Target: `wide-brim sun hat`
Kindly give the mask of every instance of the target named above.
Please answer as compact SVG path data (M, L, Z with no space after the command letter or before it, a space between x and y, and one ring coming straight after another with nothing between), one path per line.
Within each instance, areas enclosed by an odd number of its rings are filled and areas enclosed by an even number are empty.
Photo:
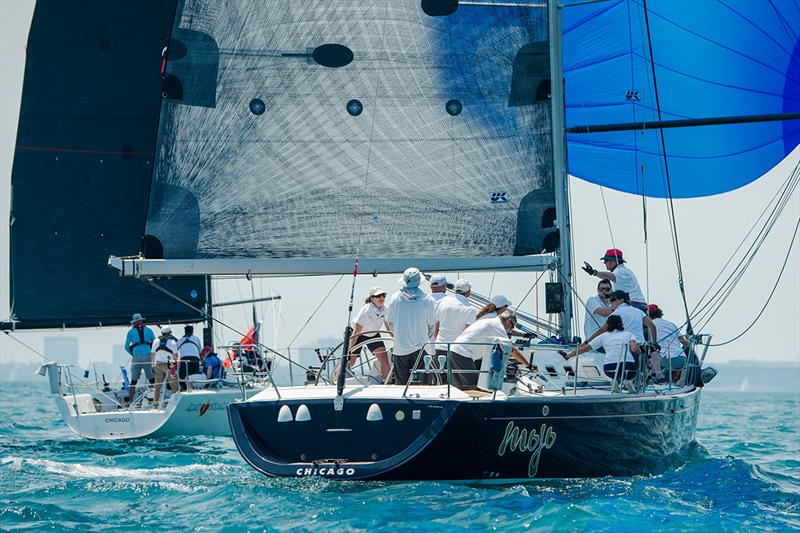
M139 313L134 313L130 322L132 324L133 324L137 322L143 321L146 319Z
M421 281L421 275L420 270L414 267L410 267L404 271L403 275L399 278L398 282L402 287L407 288L418 288Z
M172 332L172 330L170 326L166 326L162 328L161 329L161 335L173 333Z

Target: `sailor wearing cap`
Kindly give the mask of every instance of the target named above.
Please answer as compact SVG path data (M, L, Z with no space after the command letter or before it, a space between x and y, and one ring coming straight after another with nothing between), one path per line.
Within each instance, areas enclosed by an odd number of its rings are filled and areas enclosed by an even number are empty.
M477 319L491 318L495 318L511 306L512 302L506 297L502 295L496 295L492 297L491 302L482 308L477 314Z
M430 279L431 295L430 295L433 300L435 305L438 306L439 302L446 296L447 286L447 280L445 274L439 273L431 275Z
M388 376L389 368L388 356L379 332L385 325L386 311L385 302L387 293L381 286L371 288L363 306L357 314L351 325L353 329L350 339L351 356L349 362L350 368L355 364L358 354L352 352L352 348L367 341L366 347L377 359L380 372L384 380Z
M476 311L470 304L468 299L471 293L471 284L466 280L460 279L455 282L454 287L455 294L442 299L436 311L438 327L436 350L436 355L446 355L448 348L447 343L454 341L464 330L476 320Z
M147 380L152 384L154 380L153 370L151 362L151 345L155 338L154 332L148 327L144 325L145 318L139 313L134 313L130 322L132 326L128 332L126 337L125 346L126 351L132 356L130 376L130 381L128 401L132 402L134 398L136 386L140 375L143 371Z
M614 309L610 316L618 316L622 319L624 330L632 333L637 343L642 344L646 342L644 331L645 325L648 329L650 339L657 339L657 333L656 328L649 316L637 308L630 305L629 297L624 291L616 290L608 294L608 299L612 308ZM600 335L608 330L607 321L584 342L588 343Z
M169 384L172 391L177 391L177 380L175 375L170 372L170 365L174 363L178 351L177 340L172 334L171 326L166 326L161 329L161 335L154 340L151 346L151 362L153 366L155 376L154 391L154 404L158 406L162 385L166 377L169 379Z
M393 354L395 374L395 383L404 385L408 382L414 362L419 358L422 367L421 352L432 334L436 321L435 307L432 299L419 288L422 276L418 269L413 267L405 270L402 277L398 280L401 286L400 290L390 296L386 304L386 325L394 337L394 350Z
M607 271L599 271L593 268L588 262L584 262L582 269L590 275L609 280L612 282L614 290L620 290L625 292L629 295L630 301L630 305L639 309L646 314L648 310L646 300L635 275L625 264L626 262L623 258L623 252L618 249L608 249L605 254L601 259L603 261Z

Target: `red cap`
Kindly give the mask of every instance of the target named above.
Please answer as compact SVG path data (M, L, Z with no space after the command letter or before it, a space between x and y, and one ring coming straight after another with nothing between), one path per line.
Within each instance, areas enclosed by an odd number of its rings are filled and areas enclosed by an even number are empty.
M212 348L211 347L206 345L207 346L204 346L200 353L200 355L206 355L212 352Z
M648 310L652 312L658 309L658 306L655 304L649 304L648 306Z
M604 256L600 259L604 261L607 260L615 260L621 263L625 262L623 258L623 252L618 249L607 249Z

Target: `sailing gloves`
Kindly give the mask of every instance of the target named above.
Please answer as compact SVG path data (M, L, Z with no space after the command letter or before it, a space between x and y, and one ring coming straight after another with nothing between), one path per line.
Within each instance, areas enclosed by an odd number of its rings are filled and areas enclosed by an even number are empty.
M592 276L596 275L598 271L592 267L592 266L585 262L583 267L581 267L585 272L591 276Z

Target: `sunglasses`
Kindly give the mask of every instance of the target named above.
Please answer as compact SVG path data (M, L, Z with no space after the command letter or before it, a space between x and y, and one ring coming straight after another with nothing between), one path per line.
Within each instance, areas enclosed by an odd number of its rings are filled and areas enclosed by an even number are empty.
M611 290L611 288L609 287L601 287L597 289L599 290L597 291L610 292Z
M373 295L374 298L385 298L386 296L386 294L380 294L376 295Z
M608 301L613 301L622 300L622 298L618 297L612 297L608 299L610 300Z

